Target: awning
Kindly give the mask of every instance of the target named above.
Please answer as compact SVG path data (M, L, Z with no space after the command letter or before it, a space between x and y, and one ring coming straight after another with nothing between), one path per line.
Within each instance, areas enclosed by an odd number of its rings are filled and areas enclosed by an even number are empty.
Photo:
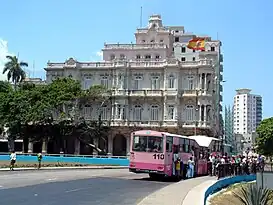
M216 141L222 141L216 138L206 136L202 135L198 135L196 136L189 136L189 138L195 140L199 146L204 147L209 147L211 143L213 140Z

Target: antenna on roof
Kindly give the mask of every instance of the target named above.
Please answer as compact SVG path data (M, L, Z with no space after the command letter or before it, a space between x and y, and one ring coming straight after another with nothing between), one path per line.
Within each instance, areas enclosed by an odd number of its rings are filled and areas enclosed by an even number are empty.
M33 79L35 75L35 61L33 61Z
M140 16L140 28L142 28L142 7L141 5Z

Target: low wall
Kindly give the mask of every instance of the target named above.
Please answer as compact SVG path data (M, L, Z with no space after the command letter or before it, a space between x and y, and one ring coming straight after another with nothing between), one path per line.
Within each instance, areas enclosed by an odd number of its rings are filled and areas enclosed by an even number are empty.
M231 177L224 178L219 180L214 184L212 185L206 190L204 198L204 205L206 205L207 198L212 194L213 194L230 185L237 183L244 182L248 182L256 180L256 175L254 174L250 174L252 175L242 175Z
M112 165L123 166L127 166L129 165L129 161L126 157L121 157L99 156L53 156L44 155L42 161L44 162L53 163L51 162L62 163L78 163L83 164L102 165ZM25 155L17 155L17 161L26 162L37 162L37 156ZM10 159L9 155L0 155L0 161L9 161Z
M269 171L266 171L262 172L258 172L257 175L257 186L259 187L273 189L273 172Z

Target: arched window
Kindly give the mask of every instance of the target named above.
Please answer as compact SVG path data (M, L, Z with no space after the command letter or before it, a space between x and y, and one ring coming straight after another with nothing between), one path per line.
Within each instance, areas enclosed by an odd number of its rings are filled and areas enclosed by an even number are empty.
M91 106L87 104L87 105L84 106L84 116L87 120L88 119L91 117L92 107Z
M173 74L170 74L168 78L168 88L174 88L175 86L175 78Z
M115 55L113 53L110 57L110 60L114 60L115 59Z
M195 109L193 108L196 108L192 105L186 105L185 114L185 120L191 122L196 120L195 115Z
M159 119L159 106L157 105L151 105L150 112L150 120L153 121L158 121Z
M135 105L134 108L134 120L137 121L141 121L142 119L142 106L140 105Z
M107 105L103 105L101 109L101 120L108 120L108 109Z

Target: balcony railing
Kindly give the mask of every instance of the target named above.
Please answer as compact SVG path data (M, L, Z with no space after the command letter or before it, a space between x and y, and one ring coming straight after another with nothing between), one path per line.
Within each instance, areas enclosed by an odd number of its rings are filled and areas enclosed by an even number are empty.
M212 60L202 59L198 61L191 61L181 62L175 59L167 59L169 60L157 61L149 61L145 60L139 61L134 61L130 60L130 61L125 60L115 61L95 62L79 62L72 64L74 65L69 65L66 63L48 63L47 65L47 69L63 69L68 66L72 67L76 67L80 69L110 68L121 67L131 67L135 68L142 67L140 68L153 67L161 67L172 66L186 68L194 67L207 66L212 66Z
M150 48L154 49L159 48L166 49L167 47L167 45L163 44L159 44L155 43L153 44L104 44L104 50L121 49L152 49Z
M146 95L149 96L153 97L154 96L163 96L163 91L161 90L146 90Z

